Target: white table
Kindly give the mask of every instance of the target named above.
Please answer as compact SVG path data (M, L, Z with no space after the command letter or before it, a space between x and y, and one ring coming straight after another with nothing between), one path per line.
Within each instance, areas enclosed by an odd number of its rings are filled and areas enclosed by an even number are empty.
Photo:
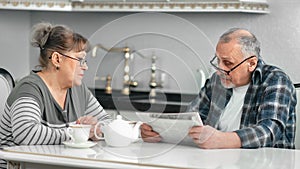
M14 162L24 168L41 168L45 169L58 168L64 168L68 169L73 168L156 168L204 168L253 169L300 169L300 150L294 150L271 148L249 149L228 149L206 150L195 147L162 143L148 143L140 142L131 144L129 147L117 148L107 146L104 141L100 141L96 146L86 149L76 149L67 147L63 145L47 145L25 146L10 147L0 151L0 157L9 161Z

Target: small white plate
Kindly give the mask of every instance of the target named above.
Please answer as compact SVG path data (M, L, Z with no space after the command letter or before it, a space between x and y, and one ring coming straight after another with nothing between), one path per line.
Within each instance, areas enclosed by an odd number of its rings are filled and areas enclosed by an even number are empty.
M96 145L98 143L96 142L88 141L84 143L75 143L71 141L66 141L61 143L63 143L63 144L69 147L76 148L89 148Z

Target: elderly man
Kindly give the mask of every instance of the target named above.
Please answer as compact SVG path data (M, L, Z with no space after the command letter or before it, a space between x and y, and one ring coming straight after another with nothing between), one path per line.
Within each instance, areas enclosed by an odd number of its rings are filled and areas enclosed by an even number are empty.
M191 128L188 134L200 148L214 149L219 148L255 148L262 147L295 148L294 144L295 136L295 112L296 98L295 89L289 77L280 69L274 66L265 64L260 55L260 45L256 37L246 29L237 28L233 28L224 33L220 38L216 47L216 54L210 62L216 71L206 82L204 87L200 90L199 97L192 103L190 111L199 111L201 117L204 122L205 126L195 126ZM157 132L153 131L151 126L144 124L141 129L141 134L144 141L153 142L157 142L162 139Z

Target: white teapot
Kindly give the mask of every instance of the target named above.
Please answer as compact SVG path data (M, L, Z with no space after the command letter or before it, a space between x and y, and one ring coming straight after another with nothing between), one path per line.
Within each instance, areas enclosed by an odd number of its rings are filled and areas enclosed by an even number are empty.
M101 129L104 134L104 138L106 143L110 146L118 147L122 147L130 145L130 144L138 139L139 135L139 129L142 122L138 122L134 125L129 124L129 122L124 120L123 120L121 115L117 115L117 119L106 125L102 125L101 128ZM96 133L95 136L97 137Z

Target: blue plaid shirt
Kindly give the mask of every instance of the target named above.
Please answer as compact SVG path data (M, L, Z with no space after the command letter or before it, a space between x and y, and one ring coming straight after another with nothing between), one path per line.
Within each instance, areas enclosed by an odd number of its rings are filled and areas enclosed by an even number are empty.
M295 109L296 101L296 92L293 84L287 75L280 69L274 66L267 65L259 58L256 70L253 72L251 81L247 91L242 109L242 116L239 130L235 131L241 139L242 147L247 148L270 147L287 148L295 149L294 141L295 139L296 119ZM201 117L204 123L213 127L218 128L220 117L232 94L232 89L227 89L222 86L219 76L215 73L206 81L205 85L201 90L198 98L193 101L190 108L190 111L199 111Z

